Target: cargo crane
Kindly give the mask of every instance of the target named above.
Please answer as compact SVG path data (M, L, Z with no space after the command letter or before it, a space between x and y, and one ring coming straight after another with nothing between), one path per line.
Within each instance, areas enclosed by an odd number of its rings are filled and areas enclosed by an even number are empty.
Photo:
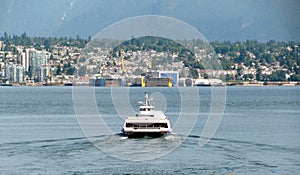
M124 59L124 51L122 48L119 52L119 57L121 61L121 66L122 74L124 78L125 83L128 84L128 79L127 81L128 77L126 67Z
M119 57L121 61L121 67L123 75L127 76L126 75L126 66L124 60L124 51L122 48L119 52Z
M152 77L152 71L151 73L152 67L152 62L149 60L147 63L147 65L149 70L148 75L148 77Z

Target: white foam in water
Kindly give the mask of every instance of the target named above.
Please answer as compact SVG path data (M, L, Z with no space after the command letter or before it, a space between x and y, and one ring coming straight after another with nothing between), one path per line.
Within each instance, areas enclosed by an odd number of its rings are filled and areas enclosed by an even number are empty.
M128 139L127 135L126 137L122 136L121 135L120 140L124 140Z

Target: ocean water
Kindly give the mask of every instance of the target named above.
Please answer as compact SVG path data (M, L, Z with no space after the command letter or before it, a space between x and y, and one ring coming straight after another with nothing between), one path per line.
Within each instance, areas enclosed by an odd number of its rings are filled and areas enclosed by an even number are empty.
M72 87L0 87L0 174L205 174L209 175L213 173L220 174L234 173L238 175L243 174L300 174L300 87L226 87L226 103L223 118L215 134L206 145L199 147L199 140L211 107L211 87L197 87L200 97L200 111L191 133L185 136L180 133L175 133L159 138L149 138L129 139L119 133L123 124L123 119L116 111L110 88L95 88L95 97L98 110L106 124L111 129L112 134L105 133L95 136L93 141L85 135L76 117L72 96ZM176 124L182 105L178 88L147 88L156 100L155 104L165 112L173 126ZM138 101L143 101L145 88L130 88L128 92L129 96L129 103L124 98L124 103L131 106L133 111L138 111ZM162 150L177 145L168 152ZM147 157L151 160L140 160Z

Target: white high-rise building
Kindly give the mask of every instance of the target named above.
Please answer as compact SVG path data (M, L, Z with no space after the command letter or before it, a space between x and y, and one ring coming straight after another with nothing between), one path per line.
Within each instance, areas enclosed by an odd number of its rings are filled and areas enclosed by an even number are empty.
M45 81L47 75L43 73L44 71L44 67L48 66L47 65L47 54L43 52L39 51L35 51L37 52L33 52L31 62L31 67L32 75L34 79L36 82L40 82Z
M17 66L16 67L16 77L15 75L16 79L15 82L18 83L24 83L25 76L24 73L25 75L24 67L20 65L19 65Z
M6 66L5 64L4 71L4 76L10 84L11 83L24 83L25 73L23 66L19 65L11 64L7 64Z
M4 76L8 82L13 83L15 79L15 73L14 68L15 70L14 66L16 65L11 64L7 64L6 66L5 64L4 71Z
M38 82L42 82L46 81L47 77L47 67L45 66L41 66L38 68L37 75L37 80Z
M0 51L4 51L4 41L0 41Z
M26 56L26 52L22 52L19 54L20 64L23 66L24 70L28 71L28 66L29 68L28 62Z
M26 60L25 58L25 63L27 66L26 68L25 66L25 71L28 71L29 69L30 64L31 66L31 59L33 51L30 49L25 49L25 56Z

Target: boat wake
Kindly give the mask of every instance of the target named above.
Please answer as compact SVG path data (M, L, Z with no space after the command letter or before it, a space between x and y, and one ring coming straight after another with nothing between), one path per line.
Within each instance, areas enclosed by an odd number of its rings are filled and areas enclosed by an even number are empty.
M124 160L139 161L150 160L161 157L165 155L174 149L179 146L183 139L181 136L174 134L168 134L161 137L155 138L146 136L141 138L130 138L121 133L113 135L99 138L93 143L97 148L111 156Z

